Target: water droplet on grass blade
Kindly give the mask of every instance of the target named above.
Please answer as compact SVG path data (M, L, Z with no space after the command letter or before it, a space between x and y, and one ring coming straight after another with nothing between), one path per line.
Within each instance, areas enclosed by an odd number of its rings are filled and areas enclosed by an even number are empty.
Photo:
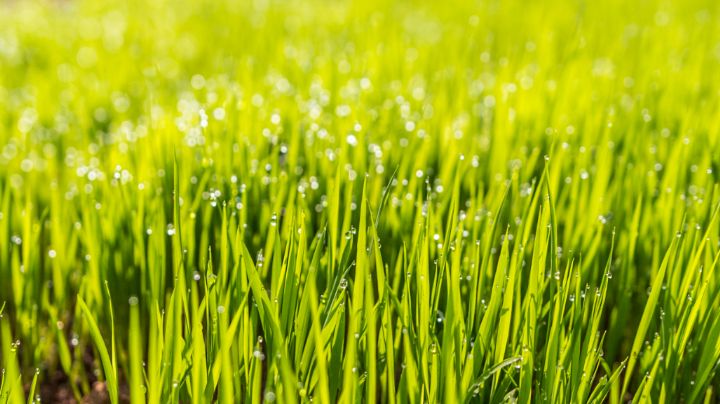
M253 351L253 356L257 359L261 361L263 361L265 360L265 356L263 352L257 349Z

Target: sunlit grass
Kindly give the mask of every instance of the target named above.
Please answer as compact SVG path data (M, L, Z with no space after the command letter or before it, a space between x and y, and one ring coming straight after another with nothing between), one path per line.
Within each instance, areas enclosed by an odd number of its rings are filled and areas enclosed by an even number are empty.
M0 298L1 399L11 402L98 399L154 403L315 402L715 402L720 381L715 373L720 356L719 195L720 144L720 9L710 0L573 2L568 0L528 1L359 2L8 1L0 4Z

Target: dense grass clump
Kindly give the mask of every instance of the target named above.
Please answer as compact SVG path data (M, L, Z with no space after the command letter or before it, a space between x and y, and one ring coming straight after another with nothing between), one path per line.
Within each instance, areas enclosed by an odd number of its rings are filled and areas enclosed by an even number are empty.
M233 402L548 402L712 402L719 401L720 311L720 186L720 4L712 0L506 1L199 1L0 1L0 305L0 365L3 369L0 401L181 403Z

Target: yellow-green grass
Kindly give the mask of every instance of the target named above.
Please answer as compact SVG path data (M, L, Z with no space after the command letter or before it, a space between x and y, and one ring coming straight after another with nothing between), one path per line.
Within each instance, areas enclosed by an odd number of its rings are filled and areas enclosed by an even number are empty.
M107 1L14 1L0 2L0 283L0 364L3 369L0 401L56 400L61 389L79 401L104 394L110 402L388 402L717 402L720 347L719 205L720 132L720 4L712 0L506 1Z

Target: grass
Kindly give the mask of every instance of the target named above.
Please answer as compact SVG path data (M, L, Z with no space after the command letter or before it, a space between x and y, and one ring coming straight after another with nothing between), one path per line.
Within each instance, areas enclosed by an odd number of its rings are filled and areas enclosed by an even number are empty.
M0 3L0 302L1 399L10 403L77 400L144 403L356 402L714 402L719 399L720 311L720 183L720 9L711 0L547 1L344 2L306 1L28 1Z

